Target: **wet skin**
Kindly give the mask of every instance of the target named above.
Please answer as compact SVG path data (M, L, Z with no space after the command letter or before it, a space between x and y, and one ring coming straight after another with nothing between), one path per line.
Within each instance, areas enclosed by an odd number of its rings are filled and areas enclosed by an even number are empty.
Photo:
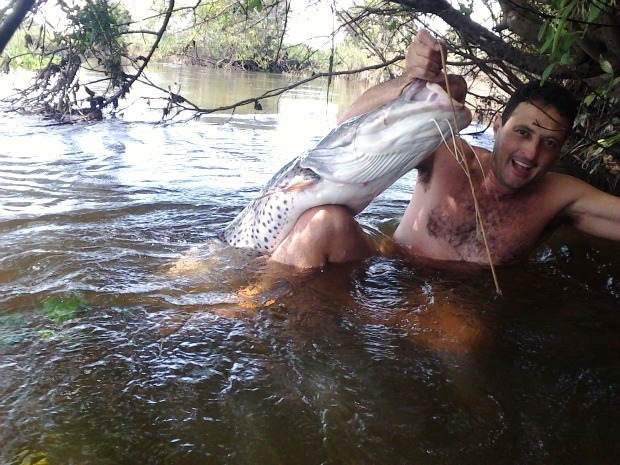
M480 148L463 147L487 234L492 258L495 263L506 264L524 259L540 240L556 226L554 219L562 205L547 200L550 196L546 173L559 155L566 133L566 121L552 108L545 108L529 103L521 103L503 126L498 116L494 123L495 142L493 152ZM442 145L425 164L419 167L419 179L410 203L393 238L415 255L444 260L460 260L487 264L488 257L476 216L472 192L464 170L450 147Z

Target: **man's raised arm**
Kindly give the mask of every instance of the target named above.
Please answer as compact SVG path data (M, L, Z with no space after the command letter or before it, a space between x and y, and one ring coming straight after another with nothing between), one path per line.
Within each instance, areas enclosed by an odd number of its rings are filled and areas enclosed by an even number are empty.
M349 119L372 110L399 97L405 87L414 79L423 79L429 81L443 81L441 49L445 52L445 44L443 40L434 38L427 30L422 28L407 50L405 72L398 77L372 87L365 92L343 113L338 122L340 124Z

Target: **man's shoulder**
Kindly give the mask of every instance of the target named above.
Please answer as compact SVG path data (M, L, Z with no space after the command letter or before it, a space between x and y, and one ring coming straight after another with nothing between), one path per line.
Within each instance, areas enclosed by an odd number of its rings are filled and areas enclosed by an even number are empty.
M585 181L570 175L554 172L549 172L545 177L547 178L546 182L549 193L559 198L569 207L584 200L593 201L599 201L609 197L610 195L592 185Z
M560 190L566 194L570 194L572 190L590 187L588 183L570 175L552 171L549 171L543 178L547 186L555 191Z
M472 156L477 159L483 158L487 159L488 158L492 155L492 151L489 149L485 147L481 146L471 146L471 150Z
M459 176L463 173L463 168L462 164L464 159L468 161L468 166L475 168L486 164L491 152L485 148L471 145L459 138L456 138L440 145L433 153L433 154L417 167L418 171L418 181L423 184L429 183L431 179L437 177L442 180L451 179L458 174Z
M470 160L485 159L489 157L492 151L484 147L470 144L461 138L456 138L443 144L442 144L435 150L435 158L443 158L451 161L455 160L461 162L463 158Z
M547 204L560 211L566 209L584 195L585 192L594 188L582 180L566 174L554 172L549 172L537 183L538 191L542 196L543 201Z

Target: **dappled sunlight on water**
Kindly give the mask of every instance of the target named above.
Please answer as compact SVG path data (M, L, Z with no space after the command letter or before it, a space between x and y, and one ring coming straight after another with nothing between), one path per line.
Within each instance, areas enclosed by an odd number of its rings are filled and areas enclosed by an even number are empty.
M512 463L613 464L618 456L620 377L620 246L562 230L522 266L497 269L503 297L498 296L489 269L473 265L437 263L389 256L302 273L221 243L217 234L284 163L323 135L317 123L291 125L291 114L212 118L175 126L113 120L89 126L46 127L44 121L4 113L0 128L0 373L0 463L86 463L247 464L388 463L461 464ZM367 229L390 233L410 196L414 172L397 182L358 218Z

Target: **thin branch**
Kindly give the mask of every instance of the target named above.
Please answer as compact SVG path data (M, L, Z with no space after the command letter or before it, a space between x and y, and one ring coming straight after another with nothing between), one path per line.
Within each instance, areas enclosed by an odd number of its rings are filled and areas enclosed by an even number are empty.
M400 55L390 60L382 63L348 71L341 71L318 73L289 85L277 88L271 89L256 97L248 98L232 104L210 109L206 109L200 108L192 103L182 98L183 102L177 106L184 110L191 110L196 114L184 121L188 121L202 114L209 114L222 111L234 110L238 107L256 103L263 99L278 96L290 90L313 81L320 78L337 76L358 74L365 71L381 69L403 60L405 57ZM184 107L184 103L191 105L191 107Z
M116 102L120 98L125 95L131 86L143 73L151 59L157 48L161 39L166 31L168 24L173 13L175 4L174 0L168 0L168 7L165 13L163 22L158 32L157 33L155 41L150 50L147 56L142 59L142 63L135 74L131 75L129 81L123 84L122 88L104 102L103 106L106 106L113 102Z
M3 52L7 44L19 26L26 15L34 6L37 0L16 0L13 4L13 8L11 13L7 15L0 25L0 53Z

